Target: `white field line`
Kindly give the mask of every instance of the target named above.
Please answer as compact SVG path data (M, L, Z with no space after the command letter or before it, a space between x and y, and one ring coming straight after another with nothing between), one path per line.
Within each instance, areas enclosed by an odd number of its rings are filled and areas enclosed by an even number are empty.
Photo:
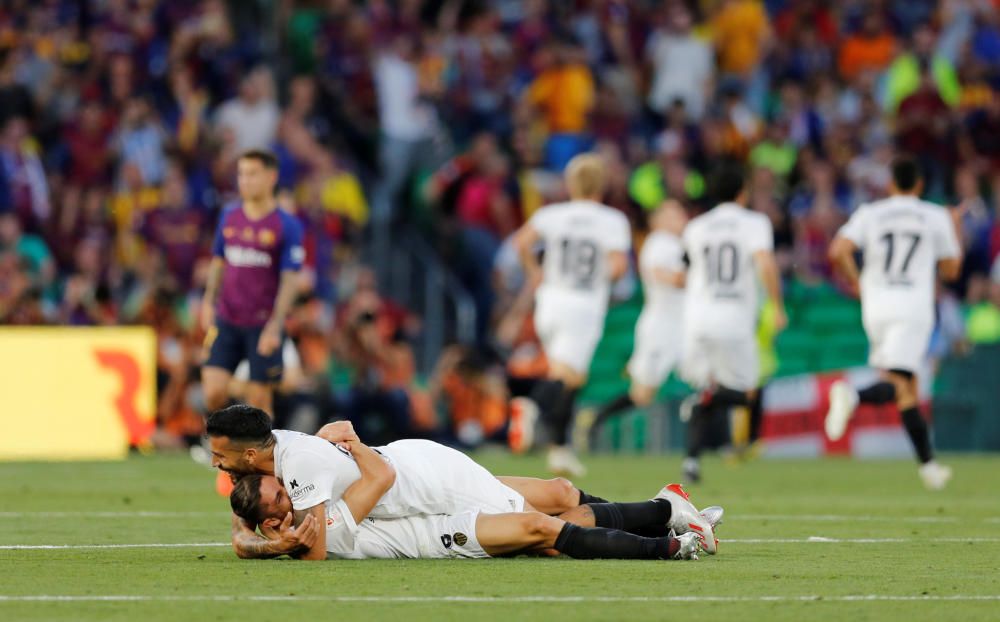
M0 512L0 519L37 518L103 518L116 519L139 518L185 518L229 516L229 513L222 512L186 511L84 511L80 512L62 511L26 511L24 512Z
M71 544L49 545L0 545L0 550L61 550L84 549L88 550L93 549L132 549L155 548L189 548L212 547L226 547L231 546L231 543L141 543L137 544Z
M917 543L932 541L938 543L1000 543L1000 537L945 537L923 538L836 538L821 536L812 536L803 538L768 538L720 539L721 544L860 544ZM180 548L228 547L232 544L225 542L216 542L212 543L147 543L125 544L87 544L25 545L14 544L0 545L0 550L90 550L115 549Z
M983 595L905 595L860 594L856 595L811 595L703 596L687 595L665 596L487 596L366 596L254 595L244 596L220 595L0 595L0 602L228 602L318 602L341 603L463 603L486 604L531 603L632 603L709 602L732 603L812 602L1000 602L1000 594Z
M953 523L961 521L969 523L971 519L943 516L888 516L824 514L820 515L772 514L731 514L726 517L726 521L781 521L804 522L902 522L925 523ZM61 511L8 511L0 513L0 519L41 518L105 518L110 519L149 518L176 518L229 517L229 512L209 511L83 511L79 512ZM988 517L981 519L972 519L992 524L1000 524L1000 517Z

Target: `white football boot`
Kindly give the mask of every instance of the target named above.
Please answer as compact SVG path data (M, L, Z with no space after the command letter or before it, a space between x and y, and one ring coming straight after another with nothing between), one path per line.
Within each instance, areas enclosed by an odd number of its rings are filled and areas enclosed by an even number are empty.
M847 382L841 380L835 382L831 387L829 393L829 409L825 419L825 433L830 441L836 441L843 437L850 419L853 415L859 403L858 392Z
M700 513L709 523L716 532L718 527L723 521L724 509L720 506L711 506L702 509Z
M679 535L691 532L696 533L702 543L702 548L708 553L714 555L717 551L718 544L713 527L710 521L698 511L696 507L690 502L688 493L685 492L680 484L671 484L664 487L654 498L667 500L671 505L671 516L667 526Z
M943 489L946 485L952 476L952 471L950 467L938 463L933 460L919 467L919 474L926 488L934 491Z
M694 532L683 533L685 534L673 535L680 545L677 553L671 558L677 560L698 560L698 554L703 548L702 542L698 535Z
M582 477L587 474L587 469L579 460L573 452L571 448L562 446L554 446L549 449L547 460L547 467L550 472L557 475L572 478Z

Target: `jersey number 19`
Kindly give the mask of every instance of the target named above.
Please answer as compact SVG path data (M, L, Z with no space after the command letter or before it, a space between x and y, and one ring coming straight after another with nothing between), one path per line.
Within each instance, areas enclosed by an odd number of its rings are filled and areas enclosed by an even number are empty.
M560 243L560 271L573 287L579 289L587 289L592 288L597 267L598 253L597 245L591 241L582 239L563 238Z

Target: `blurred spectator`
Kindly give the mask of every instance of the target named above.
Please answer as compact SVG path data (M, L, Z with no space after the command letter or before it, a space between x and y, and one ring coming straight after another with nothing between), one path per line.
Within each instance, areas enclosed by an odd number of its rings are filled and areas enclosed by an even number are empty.
M429 390L432 400L442 403L447 413L453 438L459 445L471 449L489 441L506 443L508 395L503 368L475 349L458 345L447 348L443 351L429 383Z
M975 275L969 280L968 307L965 320L968 342L974 345L1000 343L1000 282L986 278L981 275Z
M545 164L551 171L561 171L574 156L587 150L590 145L590 137L587 131L587 116L594 105L595 91L592 74L584 61L582 50L569 41L557 41L541 51L536 56L538 75L527 88L526 103L541 112L548 138L545 149Z
M958 105L961 90L954 65L946 56L935 52L936 34L930 24L921 24L913 34L907 51L896 58L889 68L886 78L887 99L886 106L888 110L895 110L912 93L918 90L932 88L948 106Z
M858 31L849 35L842 41L839 52L838 65L840 76L847 81L852 81L860 74L867 72L880 72L889 66L895 56L898 45L896 38L887 27L882 13L873 9L865 15Z
M709 44L696 36L692 30L692 16L689 9L681 3L674 3L668 8L665 27L653 32L647 45L647 56L652 66L653 74L648 101L649 108L661 115L667 114L668 108L680 100L689 118L696 122L702 118L712 89L715 69Z
M222 103L215 115L215 128L220 133L231 133L234 138L234 149L239 153L252 149L267 149L271 147L276 135L280 112L276 102L272 81L269 71L263 68L258 68L251 72L241 81L238 97Z
M30 134L27 118L14 116L7 119L0 133L0 163L5 193L3 201L17 213L26 230L34 232L42 230L51 211L48 181L40 158L37 144Z

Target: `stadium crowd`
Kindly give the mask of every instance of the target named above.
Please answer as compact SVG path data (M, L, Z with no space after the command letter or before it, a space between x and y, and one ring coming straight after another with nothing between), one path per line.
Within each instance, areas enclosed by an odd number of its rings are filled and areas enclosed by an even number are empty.
M466 442L502 433L510 376L530 379L543 364L524 333L530 306L508 237L539 205L564 197L560 172L570 157L590 149L604 156L611 183L606 203L625 212L640 233L647 213L671 198L695 212L709 206L706 179L714 162L745 161L752 175L751 208L769 215L784 278L814 282L833 279L825 248L857 205L886 194L891 156L899 149L918 155L928 181L928 198L963 209L966 261L962 281L942 295L942 317L951 318L957 342L1000 342L1000 2L985 0L766 0L416 0L228 2L221 0L13 0L0 4L0 325L153 325L159 337L159 419L167 440L201 432L196 370L204 355L197 314L214 227L222 206L235 198L235 160L245 149L270 149L280 158L280 204L305 224L307 255L300 300L287 326L296 346L283 383L281 410L308 404L317 412L379 411L388 434L457 435ZM373 231L402 223L424 232L472 294L481 318L479 341L510 356L507 373L472 346L447 349L426 384L420 383L408 340L426 321L388 299L361 258ZM447 401L454 421L441 433L435 411ZM332 368L345 369L348 380L334 388Z

